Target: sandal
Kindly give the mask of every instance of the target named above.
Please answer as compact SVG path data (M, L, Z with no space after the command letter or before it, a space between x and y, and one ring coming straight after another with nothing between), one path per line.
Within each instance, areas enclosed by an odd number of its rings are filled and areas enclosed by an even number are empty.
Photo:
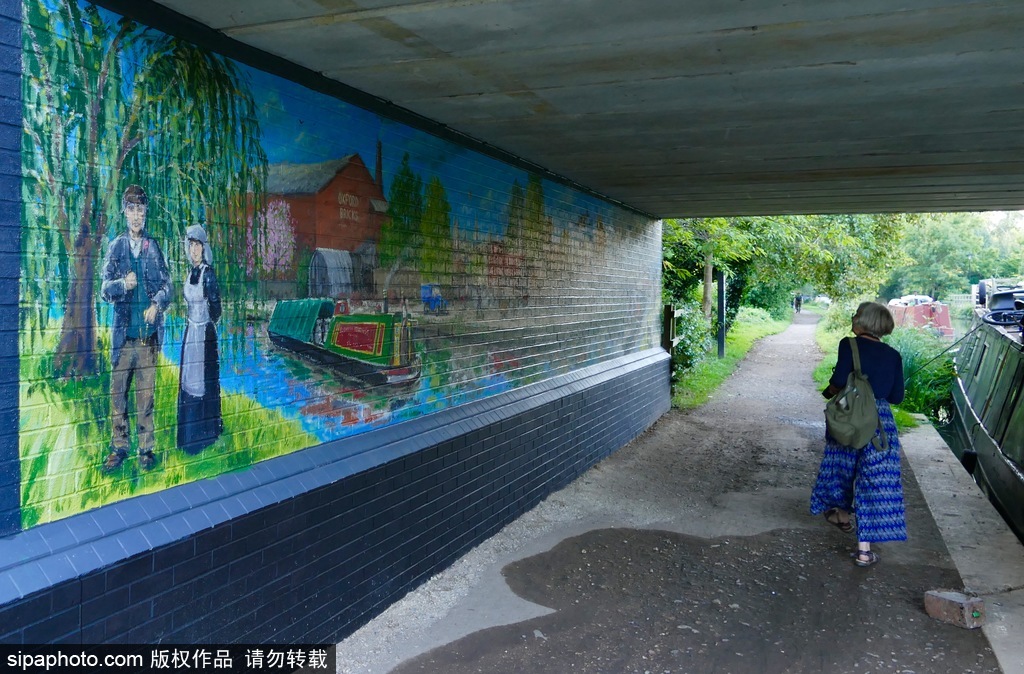
M838 508L832 508L824 513L825 520L845 533L851 533L853 530L853 524L848 520L844 522L840 519Z
M880 558L878 554L872 551L862 551L862 550L855 553L853 557L854 564L860 567L869 567L879 562Z

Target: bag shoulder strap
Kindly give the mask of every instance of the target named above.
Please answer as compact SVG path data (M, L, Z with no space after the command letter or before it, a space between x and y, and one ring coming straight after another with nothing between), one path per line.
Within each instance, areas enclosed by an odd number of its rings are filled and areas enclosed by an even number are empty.
M848 337L851 349L853 362L853 368L858 376L863 376L856 337Z
M856 337L849 337L853 361L854 370L860 378L864 376L861 370L861 365ZM880 417L879 416L877 428L881 439L881 446L878 448L882 451L887 451L889 447L888 439Z

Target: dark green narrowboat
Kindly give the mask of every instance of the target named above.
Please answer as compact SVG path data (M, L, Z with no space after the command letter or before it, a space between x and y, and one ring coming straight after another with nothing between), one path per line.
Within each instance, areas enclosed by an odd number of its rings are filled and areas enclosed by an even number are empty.
M981 488L1001 512L1020 537L1024 540L1024 347L1020 322L1024 303L1024 287L992 294L986 304L975 307L971 328L955 358L956 378L953 389L953 427L955 431L954 450Z
M268 328L269 337L274 344L335 369L345 376L373 386L386 385L403 385L418 381L421 371L420 360L413 341L413 321L405 314L347 314L347 302L322 298L279 301L274 308Z

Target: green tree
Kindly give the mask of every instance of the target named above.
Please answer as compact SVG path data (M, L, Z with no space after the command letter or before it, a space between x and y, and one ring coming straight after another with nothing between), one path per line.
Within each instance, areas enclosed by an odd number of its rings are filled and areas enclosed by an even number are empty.
M24 108L23 158L27 178L22 185L26 207L23 239L25 275L36 283L24 283L25 327L44 332L48 323L51 297L63 306L59 336L53 362L56 376L84 376L97 372L97 262L120 219L120 195L125 184L141 183L150 195L149 229L152 235L177 242L189 224L215 215L222 224L245 223L265 184L266 159L259 143L260 134L254 103L237 69L227 60L125 19L111 21L97 7L71 2L49 3L37 0L25 3L23 92ZM230 243L244 234L226 237Z
M518 181L514 181L511 189L507 214L506 239L509 250L520 255L524 248L524 235L526 203L526 197L523 189Z
M424 206L422 179L411 169L409 153L405 153L400 167L389 189L388 217L383 227L379 249L380 260L383 265L392 265L406 257L411 245L415 245L415 239L419 235Z
M544 203L544 193L542 179L534 174L530 174L527 184L522 214L524 235L526 239L527 248L538 256L533 259L538 261L546 245L551 242L553 230L553 224L546 214Z
M903 258L899 244L907 223L916 221L917 216L900 214L855 214L849 215L778 216L755 219L757 248L749 283L750 287L765 286L775 288L774 296L788 298L796 291L809 285L837 300L853 300L875 296L893 266L902 264Z
M900 244L909 225L916 223L919 217L913 214L862 214L858 215L817 216L828 236L816 245L823 250L817 264L809 266L812 272L809 279L816 288L835 299L850 300L876 296L890 269L901 264L904 259Z
M893 270L886 288L891 296L915 293L923 293L942 300L952 294L966 292L969 286L983 278L1011 276L1017 273L1020 245L1024 238L1024 229L1011 216L997 222L979 213L961 213L928 214L921 217L917 226L908 230L902 247L908 262Z
M710 269L718 265L729 273L730 309L738 308L737 296L742 295L742 301L777 313L787 308L793 293L809 285L837 299L854 299L875 294L891 264L902 261L898 246L905 223L915 216L879 215L809 216L784 216L733 218L714 218L666 221L663 237L665 290L674 297L685 297L686 290L703 282L705 291L702 304L706 315L710 313Z
M422 244L420 248L420 271L430 279L446 285L450 284L453 253L450 208L444 187L439 178L433 177L429 182L426 189L424 210L420 229Z
M162 37L153 44L153 52L146 62L146 71L135 90L153 115L146 125L158 123L148 142L128 158L126 177L157 189L153 227L167 239L177 245L188 225L205 221L214 247L223 252L231 251L242 257L252 240L280 243L291 231L291 223L285 223L282 231L271 231L275 218L268 217L265 190L268 163L263 147L256 102L241 71L229 60L185 42ZM244 264L221 264L217 271L222 283L238 294L253 294L257 288L256 275L248 273ZM169 255L176 258L183 248L173 244ZM229 255L217 255L214 262L229 260Z
M901 270L904 293L915 292L929 295L937 299L941 299L953 293L965 292L969 284L968 277L972 267L984 275L984 257L985 241L981 233L982 227L981 218L976 214L958 213L924 217L919 226L908 232L904 244L904 249L911 258L911 264Z
M716 267L726 270L731 265L748 260L755 254L754 238L749 219L702 218L681 220L667 220L663 232L663 239L671 250L671 256L665 256L670 265L665 270L672 270L676 283L696 280L699 266L699 277L703 282L702 310L706 318L710 318L714 307L713 288L713 272Z
M778 319L787 316L795 287L802 285L803 267L807 263L808 251L801 245L806 235L807 225L794 216L748 218L746 223L753 246L751 255L730 265L730 275L727 287L727 307L730 317L742 303L765 309Z
M1010 211L997 215L992 213L988 220L990 224L988 228L994 250L999 260L998 269L990 276L1001 277L1024 276L1024 211ZM985 278L985 275L980 275L976 278L972 277L972 282L976 282L978 278Z

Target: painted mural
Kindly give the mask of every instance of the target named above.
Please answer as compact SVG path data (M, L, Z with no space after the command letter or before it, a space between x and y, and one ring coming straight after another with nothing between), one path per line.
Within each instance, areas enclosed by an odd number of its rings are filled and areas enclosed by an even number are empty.
M86 3L28 0L23 4L23 213L19 327L21 500L24 528L119 500L250 466L256 462L458 405L657 344L661 225L565 186L217 55Z

